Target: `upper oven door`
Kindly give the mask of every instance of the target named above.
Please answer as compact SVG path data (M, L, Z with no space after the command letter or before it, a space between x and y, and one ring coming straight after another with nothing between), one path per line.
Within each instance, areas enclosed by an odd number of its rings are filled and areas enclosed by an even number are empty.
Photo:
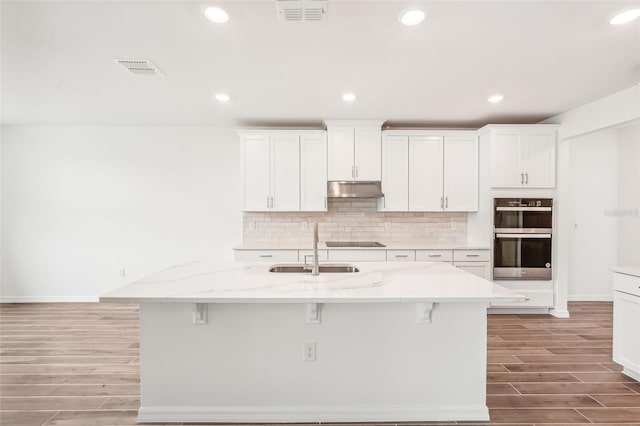
M526 233L550 233L552 228L552 216L551 207L495 207L494 220L495 233L507 233L511 232Z

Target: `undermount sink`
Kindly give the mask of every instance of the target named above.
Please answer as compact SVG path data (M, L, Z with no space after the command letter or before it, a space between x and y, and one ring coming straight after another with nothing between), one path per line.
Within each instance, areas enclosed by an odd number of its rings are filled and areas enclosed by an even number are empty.
M269 268L269 272L278 273L311 273L312 267L311 265L295 264L276 264L278 265L273 265ZM319 270L320 274L325 273L355 273L360 271L355 265L345 264L319 264Z

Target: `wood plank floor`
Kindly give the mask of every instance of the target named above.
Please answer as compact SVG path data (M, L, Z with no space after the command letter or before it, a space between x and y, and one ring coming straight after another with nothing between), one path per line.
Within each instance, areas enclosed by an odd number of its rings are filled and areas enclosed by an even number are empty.
M85 304L0 304L0 424L10 426L77 426L134 425L139 404L138 310L136 305ZM488 356L488 404L491 414L490 424L532 426L583 425L597 423L603 425L640 425L640 384L619 373L621 367L611 361L612 329L612 304L600 302L570 303L571 319L558 319L544 315L493 315L489 317Z

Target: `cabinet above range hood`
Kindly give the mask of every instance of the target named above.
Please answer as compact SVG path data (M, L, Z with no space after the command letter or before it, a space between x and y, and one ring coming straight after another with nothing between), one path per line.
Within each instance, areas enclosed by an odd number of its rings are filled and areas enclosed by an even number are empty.
M385 197L381 190L381 181L331 181L327 183L327 196L330 198L378 198Z

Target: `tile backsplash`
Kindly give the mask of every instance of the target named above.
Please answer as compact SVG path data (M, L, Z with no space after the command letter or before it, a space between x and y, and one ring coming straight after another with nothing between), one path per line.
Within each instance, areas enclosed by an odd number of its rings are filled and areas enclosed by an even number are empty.
M459 212L452 213L426 212L377 212L377 199L329 199L328 212L243 212L243 243L296 243L311 244L313 223L317 221L319 225L319 241L378 241L383 243L406 242L449 244L466 243L467 214Z

